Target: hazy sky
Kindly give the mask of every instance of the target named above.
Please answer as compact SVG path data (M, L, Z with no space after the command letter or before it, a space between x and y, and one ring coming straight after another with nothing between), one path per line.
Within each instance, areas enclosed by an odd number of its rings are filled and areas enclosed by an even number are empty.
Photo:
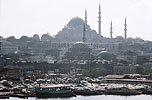
M127 18L128 28L128 37L140 37L147 40L152 40L152 0L1 0L1 6L0 27L0 35L4 37L12 36L13 35L17 37L18 38L23 35L32 36L34 35L32 34L39 34L40 36L45 33L48 32L52 35L54 35L58 33L72 18L77 16L83 18L84 20L84 12L86 7L88 14L88 23L91 27L93 29L97 31L98 29L98 11L99 1L101 5L102 17L102 35L106 37L110 36L109 30L110 32L110 25L111 19L113 22L113 35L114 37L119 36L124 36L124 21L125 17Z

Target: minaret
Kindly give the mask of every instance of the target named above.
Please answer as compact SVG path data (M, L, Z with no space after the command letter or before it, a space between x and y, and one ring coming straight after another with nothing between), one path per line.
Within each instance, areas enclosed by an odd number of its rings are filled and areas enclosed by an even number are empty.
M101 37L101 12L100 3L99 6L99 10L98 15L99 13L98 20L98 30L99 32L98 33Z
M2 20L2 1L0 0L0 28L2 28L1 26ZM1 33L1 29L0 30ZM1 46L1 43L0 45ZM0 51L1 53L1 50ZM1 49L1 47L0 48Z
M127 23L126 18L125 19L124 30L124 34L125 36L124 37L126 41L127 38Z
M113 32L112 22L111 20L110 31L110 37L112 40L113 36L112 37Z
M87 19L87 10L85 8L85 20L83 30L83 39L82 39L85 44L86 41L86 31Z
M87 10L85 8L85 23L87 26Z
M1 12L1 8L2 4L1 6L1 0L0 1L0 10Z
M86 24L84 22L83 33L83 41L85 44L86 40L86 25L85 27Z

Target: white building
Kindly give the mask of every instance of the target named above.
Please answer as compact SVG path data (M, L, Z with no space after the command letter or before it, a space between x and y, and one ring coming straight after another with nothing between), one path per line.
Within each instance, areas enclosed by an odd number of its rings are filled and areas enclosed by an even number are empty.
M125 65L123 66L113 66L113 74L134 74L136 71L136 67L132 65Z

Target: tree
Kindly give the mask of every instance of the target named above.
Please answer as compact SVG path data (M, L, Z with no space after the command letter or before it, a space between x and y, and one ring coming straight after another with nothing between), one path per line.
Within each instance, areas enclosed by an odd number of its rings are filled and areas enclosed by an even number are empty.
M140 74L144 74L144 67L142 66L136 66L136 73Z
M152 72L152 66L136 66L136 73L141 74L151 74Z
M141 65L149 61L150 57L148 56L138 56L137 59L137 64L141 64Z
M30 41L32 39L26 36L22 36L19 40L21 40L23 42Z
M17 40L16 39L14 36L11 36L6 39L6 40L13 43Z

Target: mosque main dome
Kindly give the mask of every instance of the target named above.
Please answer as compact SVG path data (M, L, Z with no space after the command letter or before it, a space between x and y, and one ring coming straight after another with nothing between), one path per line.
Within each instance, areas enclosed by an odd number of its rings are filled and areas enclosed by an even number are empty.
M69 23L68 22L68 26L72 26L75 27L80 25L84 25L84 23L83 19L79 18L80 17L76 17L72 19L71 19Z

